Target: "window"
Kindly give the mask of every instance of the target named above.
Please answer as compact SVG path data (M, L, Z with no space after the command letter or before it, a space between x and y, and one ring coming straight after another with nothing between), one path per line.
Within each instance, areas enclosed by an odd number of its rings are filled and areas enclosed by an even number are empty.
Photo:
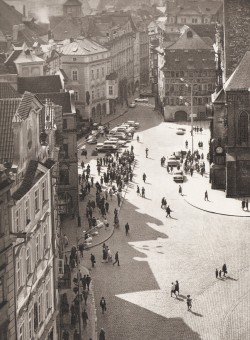
M40 259L41 253L41 245L40 238L40 234L41 233L37 234L36 239L35 251L36 257L36 261L37 263Z
M19 327L19 340L25 340L24 337L24 323L22 323Z
M69 170L67 169L61 169L59 173L60 180L60 184L65 185L69 185Z
M31 309L28 314L28 328L29 340L31 340L33 337L33 310Z
M72 79L73 81L77 81L78 79L78 71L77 70L73 70L72 73Z
M5 278L1 277L0 280L0 304L4 302L5 301L4 296L4 283L3 279Z
M37 303L38 302L34 303L34 326L35 332L38 328L38 307Z
M197 23L198 22L197 18L192 18L192 23Z
M94 80L94 70L91 70L91 79Z
M99 69L97 69L97 79L99 79Z
M26 269L27 277L31 272L31 254L29 246L26 250Z
M246 112L242 112L239 117L239 140L240 144L249 142L248 141L248 114Z
M46 224L43 229L43 247L45 251L48 247L47 240L47 233L48 229L47 231L48 227L47 229L47 224Z
M63 129L67 129L67 119L63 119Z
M77 61L77 58L75 57L73 57L73 61Z
M92 100L94 100L94 90L92 90Z
M47 199L47 184L45 180L42 184L42 202L44 203Z
M109 86L109 95L113 95L113 86Z
M45 309L47 313L48 313L51 306L50 299L50 281L48 281L45 287L45 308L47 309Z
M80 100L79 99L79 92L77 91L76 90L74 94L75 100L76 101Z
M102 76L103 78L105 74L104 70L104 67L102 67Z
M37 189L34 194L35 194L35 211L36 213L39 209L39 189Z
M29 200L28 198L25 202L25 213L26 225L28 225L30 221L30 207Z
M64 158L69 158L68 145L69 144L63 144L63 146Z
M37 307L38 313L38 324L39 326L42 321L43 321L42 312L42 293L40 293L40 295L38 297L38 309Z
M17 279L17 288L18 290L21 286L22 281L21 280L21 265L19 257L17 257L16 260L16 271L17 277L16 275Z
M192 31L188 31L187 34L187 38L192 38L193 36L193 32Z
M20 221L20 208L17 208L15 214L15 221L16 229L17 231L21 230Z

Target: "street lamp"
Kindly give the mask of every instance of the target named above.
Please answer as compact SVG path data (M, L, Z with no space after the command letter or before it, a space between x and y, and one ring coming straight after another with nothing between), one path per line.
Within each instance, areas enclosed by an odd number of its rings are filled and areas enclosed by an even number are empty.
M191 148L192 156L193 154L193 90L194 84L187 81L183 78L180 78L181 82L185 83L186 88L187 87L190 87L191 91L191 100L190 104L191 108L191 144L192 142Z

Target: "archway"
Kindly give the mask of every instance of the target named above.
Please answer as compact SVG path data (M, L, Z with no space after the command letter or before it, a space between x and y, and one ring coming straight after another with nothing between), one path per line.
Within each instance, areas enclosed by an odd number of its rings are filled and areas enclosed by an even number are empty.
M106 115L106 106L105 102L102 106L102 111L103 115Z
M175 114L175 121L187 121L187 112L183 111L176 111Z

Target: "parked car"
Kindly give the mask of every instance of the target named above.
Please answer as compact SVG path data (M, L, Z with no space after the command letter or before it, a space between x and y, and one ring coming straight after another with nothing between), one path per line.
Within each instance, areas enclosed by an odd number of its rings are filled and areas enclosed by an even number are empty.
M144 102L148 103L149 99L147 98L135 98L135 102Z
M187 151L181 151L183 150L179 151L176 151L172 154L175 156L177 160L179 160L184 157L185 157L185 156L187 153Z
M151 92L144 92L140 93L139 97L141 98L150 97L154 97L154 94Z
M131 108L135 108L136 107L136 103L137 102L133 101L129 103L129 107Z
M127 142L126 140L121 140L115 137L111 137L107 139L110 141L112 141L117 143L119 147L125 146Z
M130 126L135 127L133 128L138 129L140 125L139 122L132 121L128 121L124 124L128 124Z
M174 172L173 176L173 180L176 182L183 182L184 180L183 172L182 170L178 170Z
M177 166L176 167L180 165L179 161L178 161L174 155L172 155L168 157L167 164L169 166L173 166L173 167Z
M184 135L185 133L185 131L181 130L178 129L176 132L177 135Z
M86 156L87 154L86 145L84 145L80 148L81 154L82 155Z
M108 153L106 152L114 153L118 151L118 148L114 145L104 145L104 143L101 147L101 145L98 146L97 151L99 152L103 152Z
M122 132L117 132L116 134L112 134L111 136L117 138L121 140L127 141L127 140L131 139L131 136L129 136Z
M85 141L89 144L96 144L97 142L97 138L94 136L89 136L87 140Z

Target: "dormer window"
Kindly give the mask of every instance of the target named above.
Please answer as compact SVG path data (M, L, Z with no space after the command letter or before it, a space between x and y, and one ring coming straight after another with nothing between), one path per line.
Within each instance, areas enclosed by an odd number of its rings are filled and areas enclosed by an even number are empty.
M187 34L187 38L193 38L193 32L192 31L188 31Z

